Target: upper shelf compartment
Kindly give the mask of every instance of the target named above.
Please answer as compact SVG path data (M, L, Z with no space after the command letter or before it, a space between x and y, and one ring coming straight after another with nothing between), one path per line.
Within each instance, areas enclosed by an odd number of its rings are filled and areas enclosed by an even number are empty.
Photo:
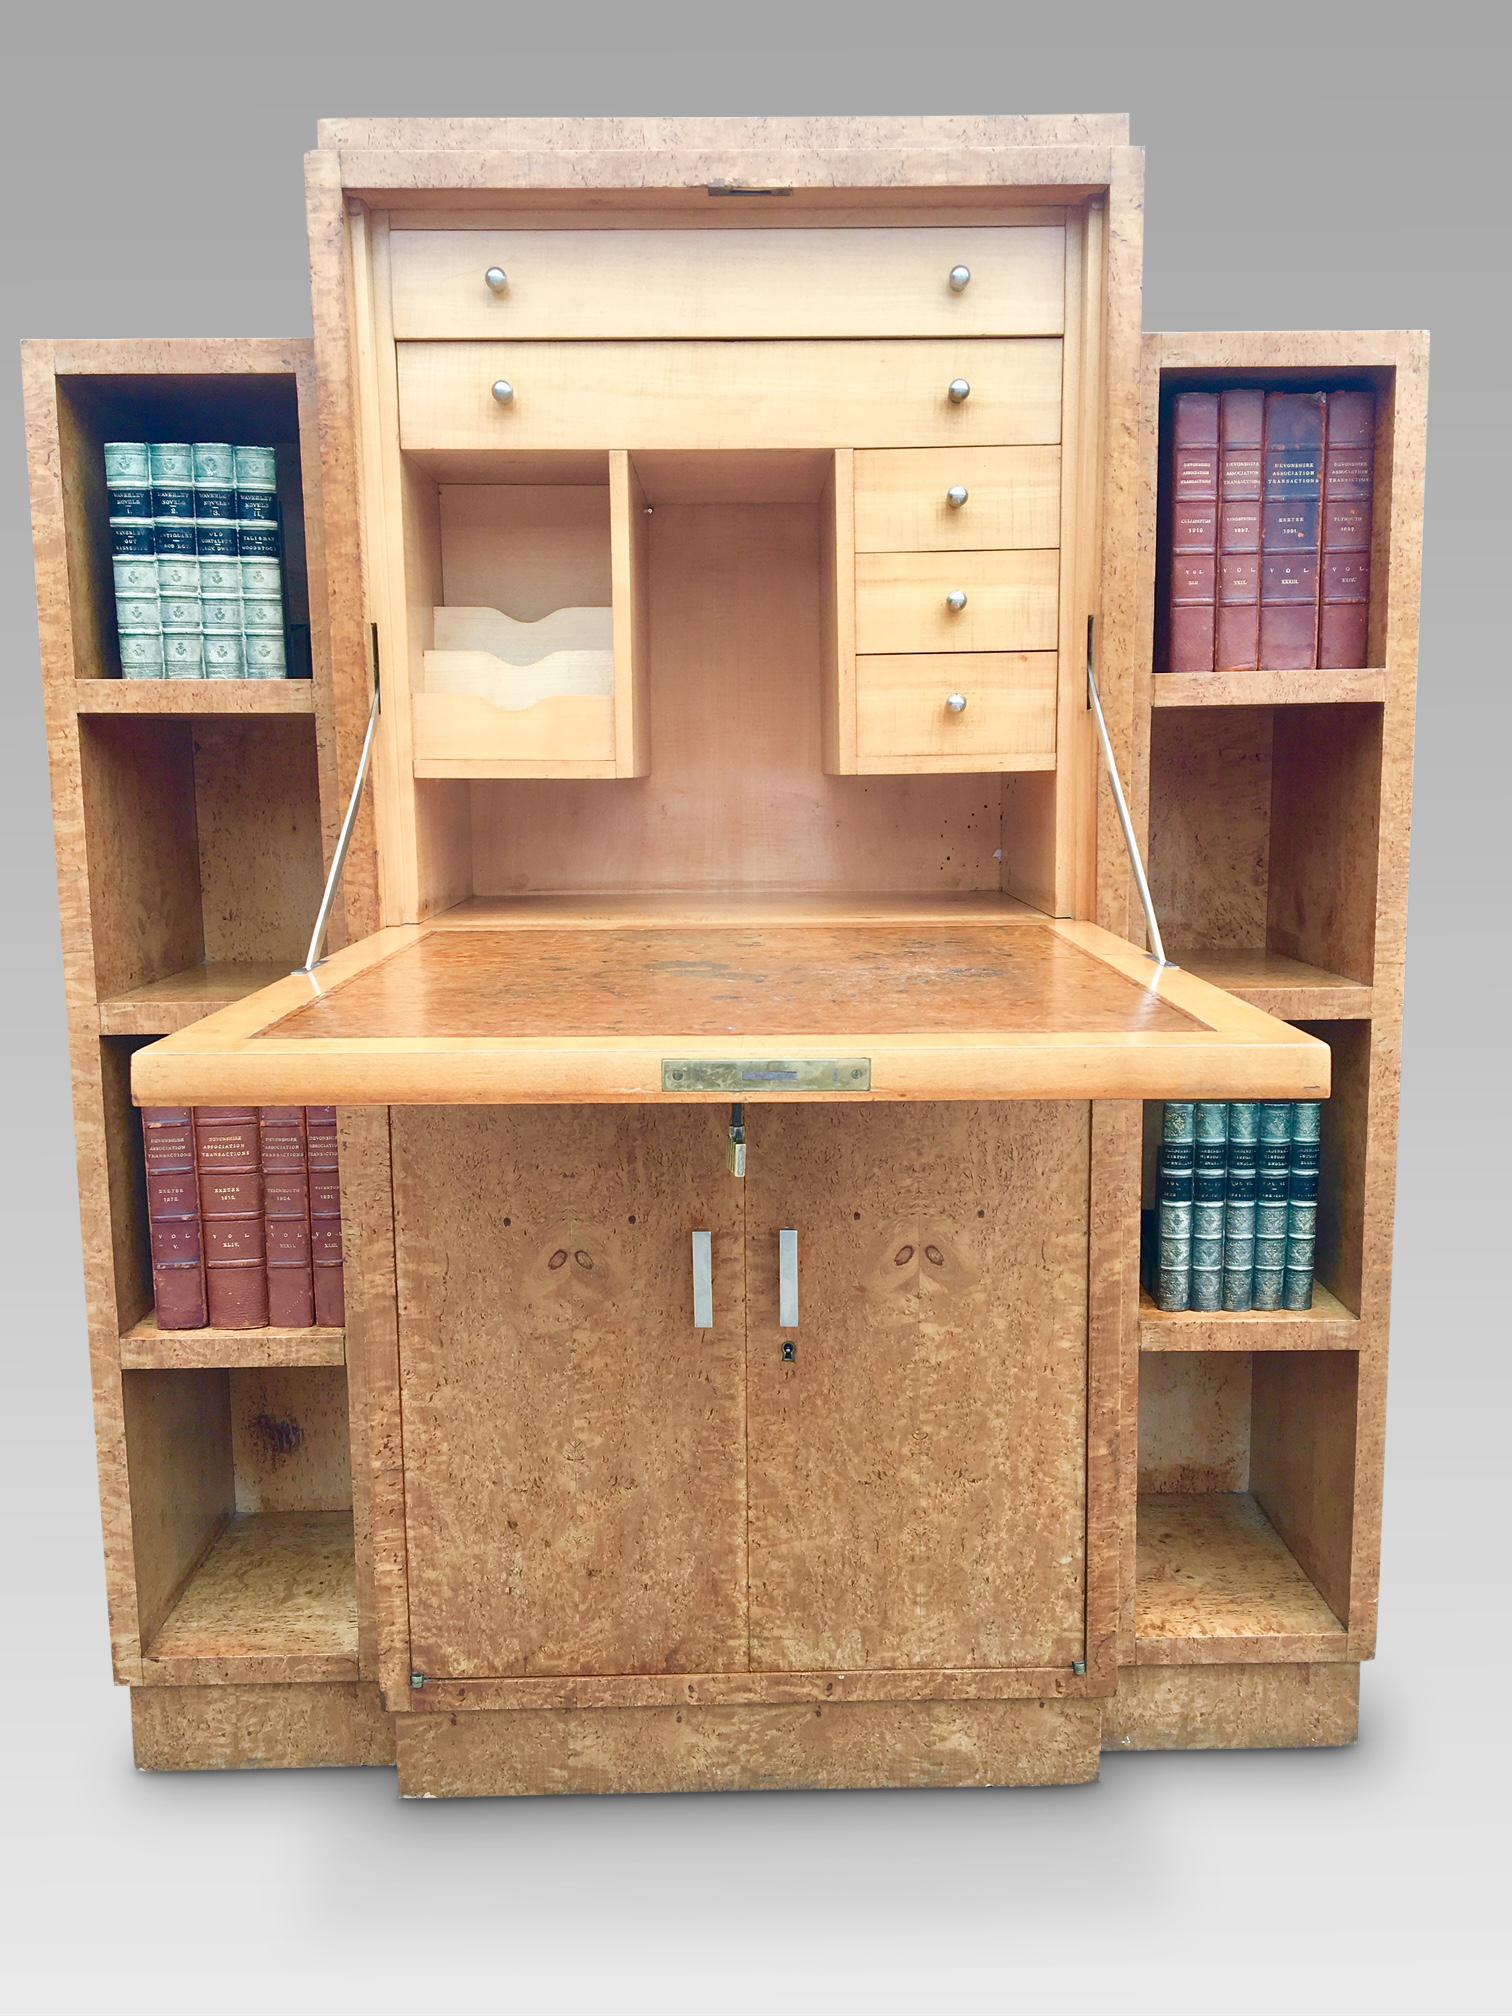
M574 916L559 903L474 904L432 924L384 931L330 958L315 976L298 975L135 1055L132 1090L142 1102L441 1104L750 1097L997 1098L1321 1097L1328 1092L1328 1049L1317 1040L1176 969L1157 970L1146 955L1096 926L1051 920L997 897L948 904L812 906L735 905L690 927L672 911L627 903Z
M850 229L727 231L607 230L394 230L392 242L393 333L402 339L792 338L1059 334L1063 328L1065 233L1060 223L1019 226L891 228L879 258L877 233Z

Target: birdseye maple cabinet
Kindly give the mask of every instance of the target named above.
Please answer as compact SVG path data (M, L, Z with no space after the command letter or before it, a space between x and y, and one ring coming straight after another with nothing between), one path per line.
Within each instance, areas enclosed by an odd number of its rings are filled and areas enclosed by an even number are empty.
M150 1769L393 1764L408 1795L1085 1782L1103 1751L1347 1744L1375 1628L1424 442L1426 340L1416 333L1143 334L1141 160L1122 117L327 121L307 162L314 341L35 342L24 361L114 1675L130 1687L137 1760ZM1174 392L1233 384L1372 390L1378 423L1368 663L1346 670L1165 675L1154 658L1159 432ZM343 1328L181 1331L154 1321L139 1106L336 1105L347 1269ZM206 437L276 443L292 620L310 631L310 680L153 682L119 677L101 444ZM1327 1099L1314 1306L1270 1313L1163 1313L1140 1289L1146 1100ZM1112 774L1118 774L1170 963L1158 960ZM320 958L305 950L333 865L342 871Z

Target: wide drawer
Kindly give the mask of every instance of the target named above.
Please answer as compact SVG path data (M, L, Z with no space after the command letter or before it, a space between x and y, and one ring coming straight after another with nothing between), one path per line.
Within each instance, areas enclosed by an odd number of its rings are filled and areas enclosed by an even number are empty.
M896 762L907 769L1037 769L1053 767L1055 756L1057 653L1043 652L877 655L856 658L857 752L861 766L874 772Z
M1051 445L1008 448L921 448L864 450L856 454L854 466L855 546L858 552L955 551L1058 546L1060 538L1060 449Z
M855 565L855 647L858 653L1012 652L1054 650L1057 644L1058 552L1053 549L1029 549L1013 552L857 554ZM964 593L965 606L955 610L947 598Z
M402 343L397 345L401 445L406 451L489 454L507 450L807 448L1055 443L1060 429L1061 342L1054 338L906 342ZM970 394L957 404L949 395L955 380L966 380ZM513 388L508 404L493 395L497 380Z
M394 334L401 339L716 338L1061 334L1064 325L1064 231L1060 225L1022 227L774 230L395 230L390 238ZM964 266L971 278L953 290L951 273Z

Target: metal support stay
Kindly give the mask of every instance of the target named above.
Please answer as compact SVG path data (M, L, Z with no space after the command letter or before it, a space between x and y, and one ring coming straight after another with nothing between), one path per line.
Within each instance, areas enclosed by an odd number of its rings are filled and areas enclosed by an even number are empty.
M336 894L339 887L355 824L361 796L371 763L379 712L379 683L375 673L374 685L369 717L352 790L338 837L331 866L313 928L305 963L297 971L311 973L320 962Z
M1089 624L1087 671L1089 695L1117 813L1145 917L1151 954L1160 968L1173 964L1167 958L1141 853L1126 800L1102 706L1093 663L1092 630Z

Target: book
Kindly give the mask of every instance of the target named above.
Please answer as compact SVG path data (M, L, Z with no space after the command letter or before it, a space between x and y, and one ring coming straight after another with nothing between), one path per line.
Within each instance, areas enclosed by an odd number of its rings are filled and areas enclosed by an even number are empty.
M1221 1102L1196 1102L1194 1113L1194 1156L1189 1308L1213 1312L1221 1309L1224 1255L1225 1198L1229 1144L1229 1107Z
M218 679L244 677L244 660L241 642L241 594L240 565L236 550L235 484L234 448L227 442L200 442L193 444L196 552L204 631L204 677Z
M195 1134L209 1324L217 1328L252 1329L265 1327L269 1318L258 1113L255 1107L197 1108Z
M306 1109L306 1130L315 1320L320 1325L338 1327L345 1321L341 1212L336 1116L334 1107L310 1107Z
M1321 1138L1321 1103L1307 1100L1292 1105L1282 1308L1303 1311L1312 1307Z
M129 679L162 679L164 667L149 450L147 442L105 442L103 450L121 677Z
M1174 400L1170 484L1166 669L1174 673L1206 672L1214 668L1218 518L1219 401L1217 393L1193 392L1178 394Z
M269 446L237 445L233 452L242 622L241 629L245 676L253 679L288 677L283 584L282 539L277 492L276 451Z
M1261 666L1267 669L1306 669L1317 665L1319 541L1325 398L1320 393L1269 392L1265 399L1259 641Z
M302 1107L261 1107L259 1117L269 1324L286 1328L304 1328L315 1323L305 1113Z
M1157 1165L1157 1240L1155 1286L1157 1305L1164 1311L1186 1310L1190 1302L1195 1152L1195 1110L1193 1102L1165 1102L1162 1114L1162 1129Z
M1259 667L1259 601L1262 471L1265 394L1259 389L1237 388L1224 391L1220 398L1218 574L1214 664L1217 670L1251 670Z
M208 1319L193 1118L189 1108L143 1108L142 1119L148 1220L156 1321L161 1330L204 1327Z
M1280 1256L1284 1263L1284 1229L1290 1162L1291 1107L1289 1102L1264 1102L1260 1109L1253 1306L1266 1311L1282 1307L1283 1269L1277 1265L1276 1225L1282 1225Z
M1317 662L1321 668L1363 667L1367 661L1374 456L1375 402L1371 392L1342 390L1327 396L1323 476L1319 628Z
M165 676L170 679L199 679L203 674L203 619L199 587L194 524L194 453L190 443L149 443L154 533L157 558Z

